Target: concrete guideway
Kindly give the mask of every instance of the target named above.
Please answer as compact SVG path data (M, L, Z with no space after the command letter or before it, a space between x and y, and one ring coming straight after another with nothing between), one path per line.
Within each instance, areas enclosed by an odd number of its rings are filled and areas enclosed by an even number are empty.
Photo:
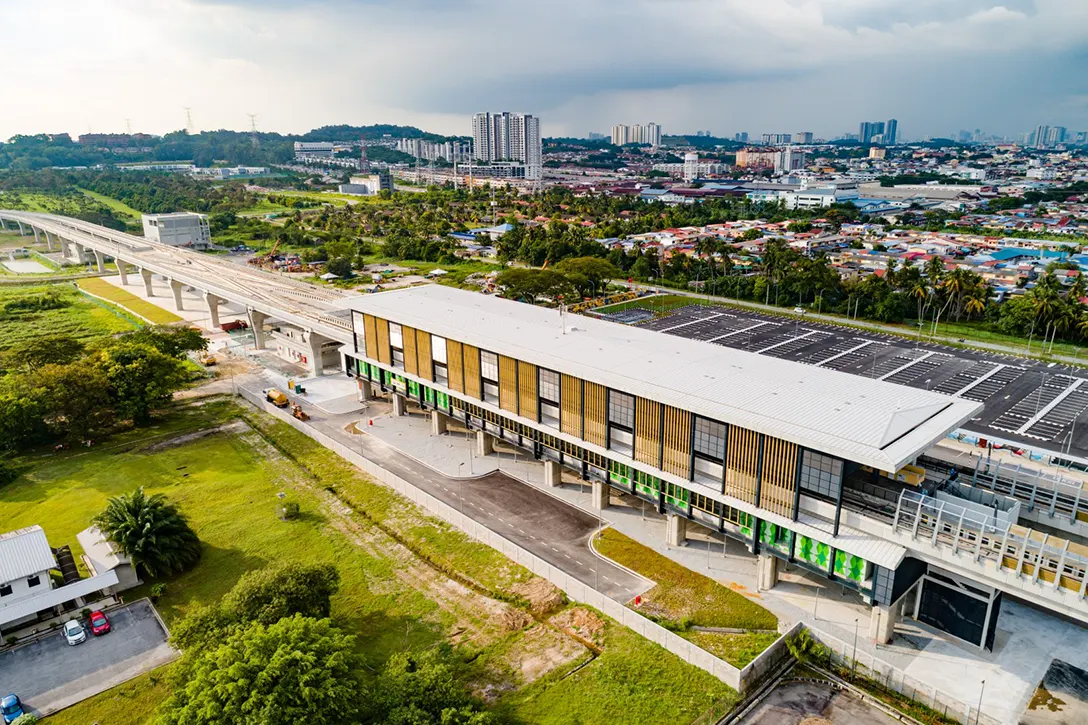
M257 348L265 347L265 323L279 321L297 327L303 332L311 361L322 359L322 346L329 342L343 345L350 342L352 334L351 320L339 314L345 301L354 295L340 290L320 287L183 248L175 247L63 216L17 211L0 210L0 224L16 223L21 233L30 230L38 241L43 235L50 249L57 243L66 257L85 263L93 260L100 272L104 272L107 258L115 260L123 286L129 284L130 267L138 273L132 283L142 283L147 297L155 297L153 276L165 277L176 310L181 311L184 305L183 289L189 287L198 290L208 308L211 326L217 325L220 302L226 301L246 308ZM322 374L321 365L315 365L315 374Z

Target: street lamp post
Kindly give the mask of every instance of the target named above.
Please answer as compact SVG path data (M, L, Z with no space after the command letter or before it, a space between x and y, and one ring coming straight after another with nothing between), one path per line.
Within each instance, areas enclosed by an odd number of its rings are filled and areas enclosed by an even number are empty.
M853 658L851 678L852 681L856 679L856 666L857 662L856 655L856 651L859 619L855 617L855 626L853 648Z
M985 680L981 680L980 693L978 708L977 706L976 710L976 714L975 725L979 725L978 724L980 720L982 702L985 684Z

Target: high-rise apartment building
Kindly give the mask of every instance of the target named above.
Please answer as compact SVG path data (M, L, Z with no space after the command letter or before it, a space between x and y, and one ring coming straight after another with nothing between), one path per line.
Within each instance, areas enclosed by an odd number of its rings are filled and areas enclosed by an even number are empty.
M526 166L526 179L539 179L542 171L542 141L538 117L527 114L504 112L499 113L483 112L473 115L472 127L474 146L474 156L476 160L491 163L502 161L520 162Z
M887 120L883 133L884 138L883 140L886 145L895 145L898 140L898 122L895 118Z
M792 142L792 134L772 134L766 133L762 135L762 141L764 145L777 145L788 144Z
M859 126L858 140L863 144L874 142L874 137L881 136L881 142L886 130L884 121L862 121Z
M643 125L626 125L620 124L612 126L612 144L619 146L630 144L647 144L656 149L660 145L662 133L661 126L653 122Z
M749 132L739 132L734 134L734 140L735 142L747 144L749 141Z
M799 132L793 135L793 143L802 144L813 144L814 135L813 132Z
M1044 125L1039 125L1031 136L1030 144L1037 148L1051 148L1066 142L1068 139L1067 129L1065 127Z

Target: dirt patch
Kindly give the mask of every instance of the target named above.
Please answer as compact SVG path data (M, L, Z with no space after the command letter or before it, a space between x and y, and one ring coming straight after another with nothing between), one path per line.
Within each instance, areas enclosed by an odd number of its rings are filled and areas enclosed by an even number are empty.
M574 607L551 618L550 622L555 626L569 631L580 638L590 641L599 646L603 644L603 639L605 623L595 612L581 607Z
M528 581L516 584L511 588L514 593L528 601L533 615L539 617L544 617L562 607L564 603L564 598L562 592L549 582L539 577L535 577Z
M142 449L143 453L154 453L180 446L218 433L242 433L249 428L244 422L236 421L224 425L185 434L154 443Z

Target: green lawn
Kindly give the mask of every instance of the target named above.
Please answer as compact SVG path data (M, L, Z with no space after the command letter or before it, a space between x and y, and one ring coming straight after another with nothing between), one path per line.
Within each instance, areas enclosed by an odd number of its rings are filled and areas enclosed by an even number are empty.
M532 623L511 629L496 612L499 598L517 600L514 588L532 578L530 573L487 547L431 518L292 428L265 415L221 398L198 405L178 406L149 429L123 432L89 450L32 453L16 459L25 476L0 490L0 532L40 523L55 546L67 543L80 555L75 536L105 504L108 498L142 485L151 493L163 493L183 510L204 544L203 560L192 570L169 581L158 607L169 627L197 605L215 602L247 571L279 561L336 562L343 585L333 601L333 619L356 636L369 669L378 666L394 652L454 641L456 654L464 663L464 680L476 686L512 682L515 689L501 688L498 708L517 722L553 722L614 723L616 711L632 714L644 723L695 718L714 700L736 696L726 685L604 617L598 642L604 652L572 676L564 677L592 654L558 627ZM160 670L70 708L50 720L56 723L144 724L167 694ZM563 645L564 656L527 684L509 674L508 658L532 661L543 654L534 650L534 630ZM274 514L279 492L300 503L299 519L283 523ZM178 440L185 433L241 422L241 427L193 439ZM443 570L476 589L466 589L443 576ZM147 594L147 585L126 594L129 600Z
M119 214L130 218L133 223L140 223L142 218L142 213L119 200L105 195L82 188L77 187L79 191L98 202L112 209Z
M652 580L657 584L644 595L638 611L701 646L703 642L713 646L711 651L737 667L744 667L777 637L767 632L751 632L734 635L707 634L689 628L695 626L777 631L777 618L762 606L708 577L688 569L613 529L605 529L595 543L596 551Z
M4 350L31 339L47 334L63 334L87 341L133 329L139 324L116 309L82 295L72 283L0 286L0 350ZM11 301L48 294L55 293L68 305L62 308L32 312L3 312L4 305Z
M155 324L167 324L183 321L183 318L108 282L101 278L94 277L80 279L77 283L80 289L109 301Z
M634 309L647 309L658 313L669 312L683 306L698 304L706 304L705 298L688 297L683 295L664 294L660 295L650 296L594 309L593 311L608 314Z

